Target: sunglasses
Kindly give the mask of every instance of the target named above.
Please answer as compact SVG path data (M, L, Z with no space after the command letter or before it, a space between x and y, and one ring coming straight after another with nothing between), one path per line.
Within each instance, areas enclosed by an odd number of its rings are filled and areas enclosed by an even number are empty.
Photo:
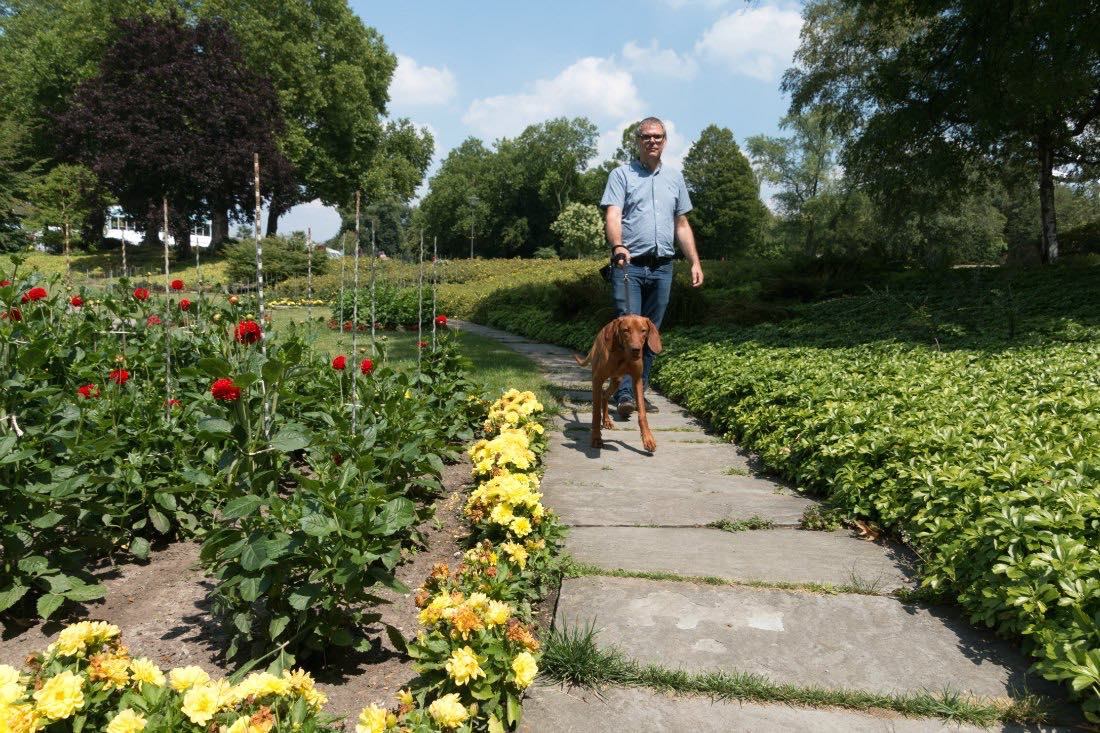
M647 134L649 135L638 134L638 139L642 141L660 141L665 138L665 134Z

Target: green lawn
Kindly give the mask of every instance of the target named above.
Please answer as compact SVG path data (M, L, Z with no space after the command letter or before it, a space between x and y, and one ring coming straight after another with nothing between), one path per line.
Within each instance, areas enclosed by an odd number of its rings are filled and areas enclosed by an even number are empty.
M509 388L534 391L549 411L556 403L550 385L539 371L535 362L492 339L468 333L448 329L437 332L437 338L457 338L461 353L472 362L472 371L476 378L485 385L487 397L494 398ZM278 308L271 311L275 327L282 328L295 324L311 330L314 346L320 351L333 356L340 354L351 355L353 334L330 330L326 325L329 314L327 306L320 306L312 308L312 323L308 318L307 308ZM416 369L417 333L411 332L378 331L376 345L382 362L401 369ZM357 347L364 358L370 355L370 332L357 335ZM431 342L430 328L425 332L424 340Z

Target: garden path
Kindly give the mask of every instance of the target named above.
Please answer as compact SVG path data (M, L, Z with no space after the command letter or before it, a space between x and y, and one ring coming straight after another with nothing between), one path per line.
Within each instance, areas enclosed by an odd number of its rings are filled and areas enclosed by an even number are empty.
M494 338L535 360L564 399L566 407L551 431L542 484L545 500L570 528L565 548L579 566L578 576L564 579L555 613L555 627L580 628L594 623L599 646L616 646L638 662L694 672L751 673L799 687L901 695L950 691L1000 699L1028 690L1057 694L1057 689L1026 674L1027 660L1011 645L973 627L952 609L903 602L890 592L915 586L904 549L861 539L849 531L826 532L797 530L802 513L815 502L756 471L752 456L714 436L684 410L656 393L650 397L661 409L649 418L659 445L654 455L643 452L635 419L604 433L604 449L589 448L590 390L589 371L574 364L571 351L474 324L456 323L459 328ZM742 702L662 693L639 687L592 691L541 684L531 689L525 704L523 731L627 731L688 730L711 731L909 731L976 730L937 719L903 718L891 713ZM728 529L750 518L757 527L765 520L771 528L730 532L710 525L725 522ZM833 592L815 591L809 584L832 584Z

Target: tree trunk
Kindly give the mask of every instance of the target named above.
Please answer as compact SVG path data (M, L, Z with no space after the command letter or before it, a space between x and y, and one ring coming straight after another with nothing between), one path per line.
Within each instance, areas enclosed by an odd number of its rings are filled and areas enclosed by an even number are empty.
M1055 190L1053 174L1053 152L1049 145L1042 144L1039 148L1039 187L1041 222L1040 260L1045 264L1053 263L1058 257L1057 227L1054 194Z
M80 240L80 248L86 251L99 247L103 242L104 230L106 223L106 210L102 208L94 208L85 220L81 229Z
M278 232L278 221L280 214L278 196L273 194L269 203L269 207L266 230L266 237L275 236ZM260 222L256 222L257 228Z
M229 218L227 209L220 207L215 207L212 213L211 230L211 239L210 248L213 250L220 248L228 237L229 231Z
M144 234L143 245L147 247L160 247L158 236L161 226L161 214L158 206L154 203L150 203L145 221L145 230Z
M186 212L174 207L170 210L169 226L172 231L172 235L175 240L176 250L178 259L182 260L192 254L190 239L190 219Z

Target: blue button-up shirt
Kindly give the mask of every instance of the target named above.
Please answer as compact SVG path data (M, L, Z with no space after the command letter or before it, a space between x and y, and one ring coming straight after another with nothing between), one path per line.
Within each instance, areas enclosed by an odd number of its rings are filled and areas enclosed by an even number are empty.
M661 164L652 173L638 159L617 168L610 173L601 202L601 207L616 206L622 209L622 239L632 258L652 254L661 257L670 257L674 255L675 218L692 210L692 206L683 176L679 170L668 168Z

